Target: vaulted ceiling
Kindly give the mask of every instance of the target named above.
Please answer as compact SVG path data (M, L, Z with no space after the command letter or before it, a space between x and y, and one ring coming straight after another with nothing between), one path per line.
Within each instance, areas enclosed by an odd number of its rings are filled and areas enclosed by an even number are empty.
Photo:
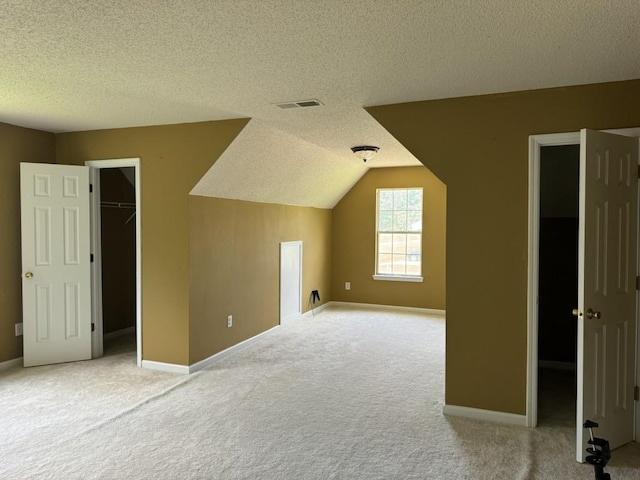
M155 0L0 0L0 121L55 132L61 132L249 117L253 119L211 171L192 193L246 197L248 170L299 181L307 195L286 193L282 186L252 200L318 206L332 205L369 167L417 165L421 164L365 111L364 106L640 78L640 9L636 0L619 0L614 3L599 0L529 1L480 0L463 2L431 0L187 0L162 2ZM349 147L362 144L379 145L380 153L365 166L354 161ZM317 98L323 106L282 110L273 104ZM225 193L223 181L214 175L226 175L232 185L242 176L245 188ZM313 182L326 190L313 192Z

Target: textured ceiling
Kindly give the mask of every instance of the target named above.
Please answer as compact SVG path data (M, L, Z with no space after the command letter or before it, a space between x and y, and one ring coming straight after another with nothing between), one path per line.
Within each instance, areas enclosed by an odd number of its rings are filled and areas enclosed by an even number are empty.
M319 164L333 165L337 157L349 161L351 145L372 144L382 147L378 157L367 166L415 165L418 161L363 111L362 106L640 78L640 8L637 0L508 1L504 0L447 1L429 0L194 0L172 1L144 0L0 0L0 121L55 132L59 132L247 117L261 121L248 124L254 134L272 132L281 143L271 139L269 162L279 163L279 170L286 173L299 159L286 156L305 152ZM247 144L230 148L224 163L238 160L249 168L249 161L229 158L233 151L254 153L251 158L261 162L260 144L248 134L237 139ZM279 110L273 103L318 98L326 106L303 110ZM316 181L327 184L330 179L322 175ZM293 204L308 204L307 198Z

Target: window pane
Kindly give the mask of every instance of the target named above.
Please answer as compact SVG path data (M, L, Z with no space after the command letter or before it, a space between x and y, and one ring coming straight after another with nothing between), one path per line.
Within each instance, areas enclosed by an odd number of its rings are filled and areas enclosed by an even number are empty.
M407 211L393 211L393 227L392 231L404 232L407 231Z
M391 231L393 224L393 211L379 211L378 231Z
M407 206L407 190L393 190L393 210L406 210Z
M407 234L393 234L393 254L406 254L407 248Z
M393 210L393 190L379 190L379 210Z
M408 191L408 203L407 210L422 210L422 189L412 189Z
M392 253L392 242L393 234L379 234L378 239L378 253L382 254L383 253Z
M407 221L408 231L418 232L422 231L422 211L407 211Z
M421 255L412 255L407 262L406 271L406 275L414 275L418 276L421 275Z
M421 234L407 234L407 254L412 255L421 255L422 238Z
M382 274L392 274L392 254L378 254L378 266L377 273Z
M405 266L406 256L404 255L398 255L394 254L393 257L393 262L392 273L396 275L404 275L406 270Z

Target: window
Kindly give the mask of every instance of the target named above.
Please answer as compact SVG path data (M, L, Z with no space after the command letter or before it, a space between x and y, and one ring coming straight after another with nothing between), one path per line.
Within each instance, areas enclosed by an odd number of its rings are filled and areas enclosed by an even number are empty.
M382 280L422 281L422 226L423 188L406 188L404 189L377 189L376 271L373 279Z

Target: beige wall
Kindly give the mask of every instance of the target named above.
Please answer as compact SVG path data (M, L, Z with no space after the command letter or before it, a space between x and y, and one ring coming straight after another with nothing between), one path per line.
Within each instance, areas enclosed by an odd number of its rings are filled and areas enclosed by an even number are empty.
M191 346L190 363L194 363L279 324L279 242L303 240L303 312L309 311L311 290L319 290L322 301L313 306L318 306L330 299L331 210L249 202L207 197L191 196L189 202L190 242L190 342ZM227 328L227 317L233 314L233 327Z
M6 361L22 356L22 337L15 337L14 324L22 321L21 284L20 207L20 162L39 163L55 163L55 138L53 134L0 123L0 272L0 362Z
M142 291L143 359L187 366L189 359L189 191L219 157L247 123L246 119L211 122L58 134L56 144L56 160L62 164L83 164L87 160L141 157Z
M600 129L640 126L640 80L613 83L372 107L368 110L379 122L447 185L447 265L446 404L525 414L526 395L528 155L528 135L573 131L583 128Z
M446 228L446 186L426 168L421 167L370 169L355 186L342 199L333 210L333 223L332 300L349 302L403 306L445 310L445 250ZM395 282L373 280L372 276L375 268L376 188L400 188L404 187L423 187L423 283ZM344 290L345 282L351 282L351 291Z

